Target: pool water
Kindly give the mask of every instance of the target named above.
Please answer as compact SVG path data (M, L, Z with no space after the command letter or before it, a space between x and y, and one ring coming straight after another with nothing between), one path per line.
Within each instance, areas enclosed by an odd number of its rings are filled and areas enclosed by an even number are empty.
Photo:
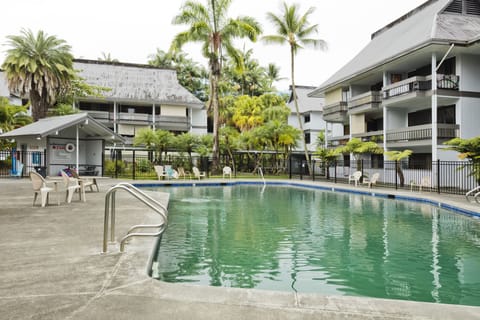
M478 220L429 205L361 195L279 186L238 185L211 187L175 187L156 189L171 193L169 208L169 226L162 238L152 272L154 277L167 282L185 282L203 285L373 297L480 306L480 224Z

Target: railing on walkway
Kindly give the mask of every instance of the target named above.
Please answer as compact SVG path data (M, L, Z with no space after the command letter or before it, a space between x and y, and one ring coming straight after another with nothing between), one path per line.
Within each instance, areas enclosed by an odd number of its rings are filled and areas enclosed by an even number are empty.
M110 222L110 241L115 243L115 212L116 204L115 195L118 190L124 190L139 200L144 204L159 214L162 218L162 223L151 225L135 225L130 228L125 236L120 240L120 252L124 252L125 241L132 237L159 237L165 230L168 223L168 211L166 207L139 189L128 183L119 183L108 190L105 197L104 228L102 253L106 253L108 248L108 242L109 220ZM139 229L150 229L152 228L157 228L156 232L149 233L141 232L132 232Z
M472 202L474 201L480 204L480 186L474 188L467 192L465 196L466 196L467 201ZM470 200L470 197L474 198L472 199L474 200Z

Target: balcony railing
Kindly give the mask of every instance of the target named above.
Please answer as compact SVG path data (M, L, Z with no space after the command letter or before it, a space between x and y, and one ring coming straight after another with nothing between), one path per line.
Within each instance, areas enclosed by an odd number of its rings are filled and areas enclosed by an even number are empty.
M346 118L347 111L348 107L348 105L346 101L340 101L335 103L327 105L323 107L323 119L327 121L338 122L342 122L347 119Z
M379 130L377 131L373 131L362 133L356 134L352 134L352 137L358 138L365 142L366 141L371 141L379 143L383 142L383 135L384 131L383 130Z
M391 130L387 130L387 142L411 141L428 140L432 140L432 124L426 124L428 125L423 125L406 128ZM459 136L459 126L455 124L437 124L437 139L451 139Z
M334 148L340 146L346 145L349 140L350 136L348 135L345 135L341 136L327 137L327 146L330 148Z
M348 103L348 107L349 113L364 112L370 110L376 110L380 108L382 100L381 92L377 91L371 91L352 97Z
M384 87L382 91L383 93L383 99L387 99L395 97L414 92L431 90L431 76L415 76L392 84ZM448 75L439 74L437 77L437 89L450 90L458 90L459 86L459 76L455 75Z

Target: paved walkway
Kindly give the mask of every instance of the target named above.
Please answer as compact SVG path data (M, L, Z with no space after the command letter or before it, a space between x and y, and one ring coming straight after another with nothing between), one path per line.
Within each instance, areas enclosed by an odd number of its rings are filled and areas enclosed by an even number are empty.
M29 180L2 179L0 183L0 319L250 319L480 319L480 308L474 307L350 297L287 293L245 289L235 289L164 283L148 277L146 268L155 241L149 238L136 238L129 243L124 254L118 254L118 247L109 247L111 253L101 254L103 229L104 202L106 190L118 181L107 179L100 179L101 192L87 193L87 202L79 202L77 198L70 204L53 205L43 208L38 206L32 207L33 194ZM143 208L124 192L117 192L117 236L125 233L128 227L135 224L160 222L158 215ZM457 205L467 205L463 197L450 197L443 195L428 194L429 198ZM168 195L160 194L158 199L164 203L168 203ZM470 205L469 210L479 210L478 206Z

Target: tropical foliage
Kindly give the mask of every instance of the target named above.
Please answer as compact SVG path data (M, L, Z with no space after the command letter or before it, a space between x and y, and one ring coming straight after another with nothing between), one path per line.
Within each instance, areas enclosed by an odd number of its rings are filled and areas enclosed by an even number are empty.
M213 164L214 168L218 168L219 148L219 91L218 87L222 72L222 66L224 54L228 55L238 61L238 51L234 46L233 40L239 38L248 38L254 42L261 31L261 27L252 17L240 17L233 19L228 16L228 11L232 0L212 0L207 2L206 6L198 2L192 1L186 1L181 8L179 14L173 19L173 23L177 25L185 25L189 26L188 30L181 32L175 36L172 42L170 51L177 52L188 42L196 42L201 43L203 56L208 59L210 87L210 93L208 106L213 114Z
M286 44L289 46L291 58L291 80L292 94L294 99L294 103L297 115L300 131L303 132L303 125L299 109L297 98L295 82L295 57L299 50L307 46L315 48L326 49L326 41L311 37L318 32L318 24L310 25L309 18L315 9L311 6L303 15L299 11L299 6L295 4L290 6L284 3L283 10L279 16L271 12L267 13L267 18L274 26L276 30L276 34L263 37L263 39L266 43L281 44ZM305 137L302 134L302 141L310 175L312 172L307 145L305 141Z
M11 105L8 99L4 97L0 97L0 128L4 132L10 131L28 124L32 122L32 118L27 115L27 106L21 106Z
M471 174L475 177L480 185L480 135L469 139L455 138L444 143L444 144L448 146L445 150L452 150L458 152L458 158L464 160L469 160L469 162L474 163L473 169Z
M157 48L156 54L149 56L148 64L158 67L165 68L172 68L176 69L179 83L202 101L208 101L208 72L203 66L189 58L187 54L183 52L166 52Z
M403 187L405 183L405 179L401 165L401 160L405 158L407 158L412 154L411 150L405 149L407 150L399 151L389 151L385 152L385 156L386 155L388 160L395 161L396 165L396 171L399 178L400 186Z
M20 35L12 35L7 37L10 49L8 49L6 58L1 68L5 70L7 77L9 89L13 92L23 96L28 94L29 96L32 108L32 114L34 121L47 116L48 109L54 105L58 96L69 91L71 87L71 82L75 77L75 72L73 68L73 57L70 52L71 48L65 41L54 36L50 36L42 31L38 31L36 35L30 30L22 30Z

